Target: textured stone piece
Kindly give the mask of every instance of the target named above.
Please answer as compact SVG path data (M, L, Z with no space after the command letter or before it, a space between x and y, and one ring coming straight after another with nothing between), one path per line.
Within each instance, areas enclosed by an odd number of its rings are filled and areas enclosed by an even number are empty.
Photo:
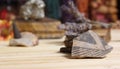
M74 39L73 40L73 44L71 56L74 58L78 58L93 57L105 57L105 55L112 51L113 47L109 46L106 42L95 33L93 31L89 30L90 31L84 32L84 33L79 35L79 36Z
M92 28L92 25L88 23L72 23L66 22L66 23L59 26L60 30L61 29L67 30L66 31L65 35L72 35L76 36L76 35L84 32L87 31Z
M85 23L77 23L79 24L75 23L66 23L62 25L58 28L63 29L68 31L65 32L66 38L64 42L65 46L68 47L72 47L73 40L77 35L78 37L78 34L88 31L90 28L91 30L91 24Z
M67 35L69 36L66 36L64 43L67 48L70 48L68 47L72 48L73 43L73 39L77 36L71 35Z
M34 19L40 19L45 17L44 6L45 8L45 2L44 4L43 0L30 0L26 2L25 5L21 6L20 13L22 17L26 20L31 19L29 18Z
M9 45L12 46L21 46L30 47L38 45L38 40L37 36L32 33L28 32L22 32L21 34L21 38L15 39L14 38L10 40Z
M65 24L66 22L89 23L90 21L90 20L85 18L83 13L79 12L79 10L76 8L76 6L74 5L74 2L70 0L68 0L67 5L65 5L64 4L61 6L61 10L65 12L63 13L65 15L64 13L67 13L66 18L65 19L63 19L63 21ZM64 17L63 17L64 18ZM69 18L70 17L70 18Z
M62 7L66 12L71 13L72 16L73 14L73 18L75 19L71 20L75 22L67 21L69 22L65 22L65 24L60 26L60 28L66 30L66 38L64 42L66 47L63 48L63 46L60 50L60 52L69 53L71 53L71 57L74 58L79 58L94 57L104 57L104 56L112 51L113 47L107 45L107 43L94 32L90 30L92 27L90 23L92 23L92 21L88 19L85 18L84 15L81 14L75 6L73 2L74 1L70 1L68 2L69 6L70 7L63 5ZM104 24L102 26L106 28L109 26ZM101 22L96 22L96 24L99 23Z

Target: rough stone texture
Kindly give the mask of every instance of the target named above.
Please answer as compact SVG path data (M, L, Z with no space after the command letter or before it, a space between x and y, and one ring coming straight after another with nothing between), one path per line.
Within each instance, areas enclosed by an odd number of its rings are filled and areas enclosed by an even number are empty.
M75 57L79 58L92 57L103 57L107 54L112 51L113 47L107 45L107 43L95 33L93 31L89 31L87 32L86 32L80 35L74 39L73 40L72 55L73 58L77 58Z
M69 35L67 36L66 37L64 43L67 48L70 48L68 47L72 48L73 40L76 36Z
M31 19L29 18L34 19L40 19L45 17L44 9L45 5L43 1L44 0L29 0L29 1L24 4L26 5L21 6L20 13L22 17L26 20Z
M65 22L65 24L61 25L60 28L66 30L66 38L64 42L66 47L60 49L61 52L70 53L71 53L72 58L78 58L93 57L103 57L110 52L111 52L112 48L111 46L108 46L106 42L97 35L97 34L90 30L91 28L91 24L89 24L93 22L91 21L90 20L85 18L78 10L75 6L73 2L74 1L70 1L68 2L69 6L69 7L64 5L63 4L62 9L69 13L71 13L72 16L73 14L73 18L75 19L71 20L75 22ZM104 25L105 28L108 25ZM70 49L71 48L73 49Z
M10 46L22 46L29 47L33 46L38 45L38 40L37 36L32 33L28 32L22 32L21 34L21 38L15 39L11 39L9 43Z

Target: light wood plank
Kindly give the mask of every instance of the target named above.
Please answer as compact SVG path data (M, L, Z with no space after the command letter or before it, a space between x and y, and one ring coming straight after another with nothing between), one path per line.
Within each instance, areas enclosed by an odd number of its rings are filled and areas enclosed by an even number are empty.
M85 59L70 59L69 56L71 56L66 54L60 53L59 54L59 49L64 46L62 42L63 42L64 38L60 39L51 39L43 40L43 39L38 42L40 42L38 46L34 47L8 47L8 42L0 42L0 69L120 69L120 40L120 36L117 34L120 34L120 30L112 30L112 40L109 44L110 46L111 44L114 48L112 52L105 57L107 58L99 59L89 59L91 58Z

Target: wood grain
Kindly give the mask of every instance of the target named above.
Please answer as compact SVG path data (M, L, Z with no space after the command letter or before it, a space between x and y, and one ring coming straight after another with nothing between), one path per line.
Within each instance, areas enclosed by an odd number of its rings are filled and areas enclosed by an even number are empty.
M8 42L0 42L0 69L120 69L120 51L119 53L120 47L120 30L112 30L112 41L108 44L111 45L114 47L113 51L104 58L102 59L95 59L91 58L83 59L70 59L70 55L65 54L61 53L59 53L59 49L64 46L62 42L63 42L64 38L60 39L43 39L38 42L40 42L38 46L34 47L8 47Z

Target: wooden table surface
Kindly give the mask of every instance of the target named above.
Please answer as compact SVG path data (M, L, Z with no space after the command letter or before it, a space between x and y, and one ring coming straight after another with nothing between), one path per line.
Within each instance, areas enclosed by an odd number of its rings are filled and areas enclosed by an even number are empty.
M89 58L85 59L70 59L69 55L61 53L59 53L59 49L64 46L62 42L63 42L64 38L60 39L46 39L38 41L40 42L38 46L34 47L8 47L8 42L0 42L0 69L120 69L120 30L112 30L112 41L108 44L111 45L115 48L114 49L111 53L106 56L106 58L100 59L93 59Z

